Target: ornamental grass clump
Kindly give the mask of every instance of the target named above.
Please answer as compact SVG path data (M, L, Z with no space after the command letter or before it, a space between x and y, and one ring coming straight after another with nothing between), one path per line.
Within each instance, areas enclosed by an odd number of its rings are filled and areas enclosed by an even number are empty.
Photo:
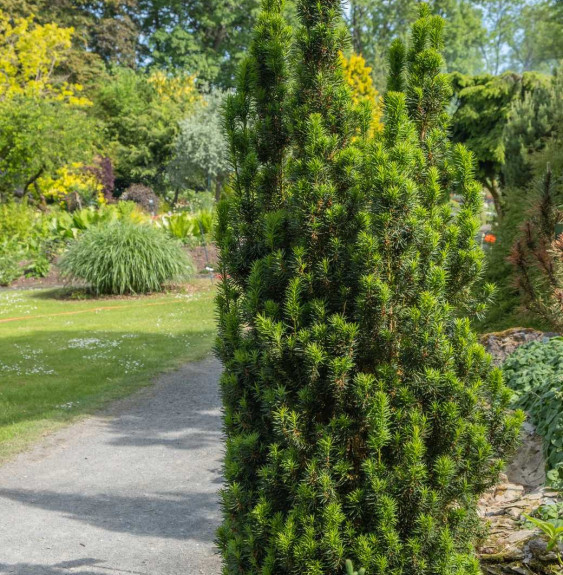
M517 440L523 414L508 411L511 396L466 318L482 312L493 288L476 289L484 256L475 240L481 206L480 188L473 176L473 159L464 146L451 146L447 136L450 91L441 54L443 21L423 5L408 47L397 41L391 48L389 88L384 98L384 130L373 134L369 102L356 108L343 74L340 54L347 42L340 0L298 0L299 29L292 31L283 19L283 0L264 0L249 56L240 68L238 91L227 100L225 122L234 173L231 195L218 206L218 236L221 279L217 297L219 324L217 350L226 368L221 380L226 435L224 517L218 536L226 575L344 575L350 560L368 575L474 575L480 572L473 545L480 528L476 507L479 496L495 482ZM453 192L464 199L458 215L452 214L448 199Z
M83 281L98 295L141 294L162 291L164 284L187 279L192 273L191 262L179 243L166 235L163 231L153 226L119 220L107 224L91 227L73 243L62 257L60 263L61 272L67 279L77 279Z

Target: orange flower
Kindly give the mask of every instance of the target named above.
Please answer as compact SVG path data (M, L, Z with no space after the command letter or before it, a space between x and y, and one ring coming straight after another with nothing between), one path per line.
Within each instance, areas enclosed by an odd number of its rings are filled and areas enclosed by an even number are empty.
M487 243L492 244L496 243L497 237L493 234L490 233L485 235L484 240Z

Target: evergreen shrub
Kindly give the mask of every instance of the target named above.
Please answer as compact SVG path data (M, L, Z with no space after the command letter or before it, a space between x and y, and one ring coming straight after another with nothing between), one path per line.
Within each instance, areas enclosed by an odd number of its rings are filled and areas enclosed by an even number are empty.
M449 144L446 107L451 94L441 54L443 21L423 6L408 47L396 41L391 48L389 88L384 98L384 128L381 134L370 132L372 113L369 103L355 109L339 56L348 41L340 0L298 0L299 28L292 32L282 17L283 0L264 0L249 55L240 67L238 91L226 100L225 122L234 173L231 195L219 205L217 230L221 278L217 299L219 323L217 350L226 368L221 380L226 438L224 520L218 534L225 575L343 575L348 559L371 575L474 575L480 571L473 546L481 527L476 510L478 497L495 482L517 440L523 414L508 411L511 395L471 328L468 315L483 313L490 286L482 294L476 288L484 257L475 239L482 192L474 177L473 157L464 147ZM451 192L464 198L458 215L452 215L448 202Z

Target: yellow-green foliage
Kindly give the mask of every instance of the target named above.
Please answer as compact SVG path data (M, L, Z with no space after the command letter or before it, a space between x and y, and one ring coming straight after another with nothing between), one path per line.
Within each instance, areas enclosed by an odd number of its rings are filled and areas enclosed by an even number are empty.
M20 203L12 202L0 204L0 243L10 241L15 241L24 242L37 234L44 235L46 227L46 219L42 213L32 208L25 202Z
M54 238L65 239L70 239L77 238L82 232L100 224L104 224L121 220L137 224L150 222L150 217L146 214L133 202L119 202L117 205L110 205L104 204L97 208L92 206L71 213L65 212L59 212L52 218L50 226L51 232Z
M189 75L185 75L171 76L160 70L151 73L148 78L148 82L155 90L163 103L170 102L177 106L179 105L182 109L189 110L201 97L195 86L195 76Z
M70 53L74 32L74 28L63 28L54 23L43 25L35 24L32 17L13 19L6 13L0 10L0 68L3 72L0 76L0 101L15 96L34 96L42 98L49 97L79 106L90 105L90 101L80 94L84 88L80 85L58 80L54 74L56 67L64 63Z
M103 186L92 172L86 170L83 164L79 163L64 166L58 170L54 176L48 175L38 179L37 183L42 193L47 200L55 202L62 202L65 206L64 201L69 195L77 194L83 200L95 200L100 204L106 203L102 192Z
M181 212L163 216L157 224L168 232L172 236L183 241L193 238L200 238L204 235L210 234L213 227L213 212L206 210L195 213Z
M382 113L378 98L379 94L373 83L372 70L366 63L365 59L360 54L352 53L349 58L342 54L341 58L346 81L350 87L352 92L352 101L355 106L365 105L366 103L372 107L372 119L371 130L373 134L381 131L382 127L381 119Z

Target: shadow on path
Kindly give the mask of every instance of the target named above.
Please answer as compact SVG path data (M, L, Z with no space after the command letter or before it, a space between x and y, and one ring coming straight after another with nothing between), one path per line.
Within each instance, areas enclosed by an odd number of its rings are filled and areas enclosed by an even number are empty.
M213 543L220 518L218 491L221 483L222 437L218 381L222 367L214 359L207 359L161 377L156 385L116 404L102 414L58 432L0 469L0 575L61 575L71 572L80 575L219 575L220 563ZM77 559L77 545L82 545L88 557Z
M120 575L147 575L139 571L127 571L104 567L102 561L91 558L66 561L49 566L25 563L9 564L0 563L0 574L13 575L67 575L69 570L80 569L79 575L109 575L117 573ZM89 569L96 566L95 570Z
M98 528L140 536L149 536L182 540L189 539L207 541L215 526L217 497L216 493L201 493L183 492L174 497L170 495L144 497L106 496L87 496L79 494L68 494L49 491L37 491L17 489L0 489L0 498L6 498L30 507L56 512L67 518L83 522Z

